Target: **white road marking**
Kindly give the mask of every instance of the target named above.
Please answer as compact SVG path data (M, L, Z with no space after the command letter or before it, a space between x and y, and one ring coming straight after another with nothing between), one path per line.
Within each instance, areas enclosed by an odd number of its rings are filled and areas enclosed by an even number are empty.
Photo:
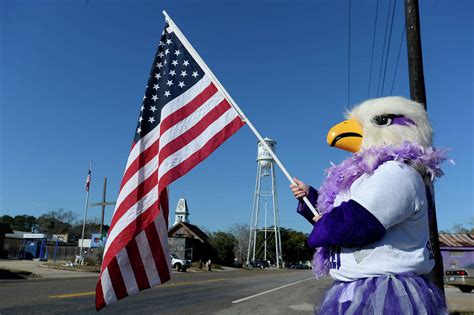
M292 283L281 286L273 289L258 293L244 298L232 301L233 304L239 303L256 297L269 293L285 288L290 286L304 282L309 280L314 279L314 277L310 277L312 278L309 278Z
M314 311L314 305L309 303L301 303L303 304L289 305L288 307L293 310L298 311Z

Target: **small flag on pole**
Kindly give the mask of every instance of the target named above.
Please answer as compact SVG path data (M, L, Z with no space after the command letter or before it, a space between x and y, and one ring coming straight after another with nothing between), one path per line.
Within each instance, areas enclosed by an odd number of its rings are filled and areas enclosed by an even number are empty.
M170 280L171 266L167 237L169 208L166 186L185 174L211 154L221 144L245 124L219 88L211 75L205 71L201 59L182 44L187 40L181 37L173 26L166 25L159 42L140 110L137 126L134 132L134 140L130 151L104 251L102 267L96 290L96 306L97 310L128 296Z
M86 192L88 192L90 188L91 178L91 169L89 169L88 174L86 178L85 186Z

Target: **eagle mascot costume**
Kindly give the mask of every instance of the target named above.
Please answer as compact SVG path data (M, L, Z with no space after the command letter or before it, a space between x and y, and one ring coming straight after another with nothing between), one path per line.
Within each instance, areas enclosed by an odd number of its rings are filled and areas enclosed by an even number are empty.
M308 240L308 245L316 250L313 260L313 271L317 278L329 274L335 281L326 296L319 310L319 314L447 314L443 293L423 276L431 271L435 263L429 239L428 215L429 187L434 178L443 175L439 165L445 159L445 150L433 149L432 144L432 128L422 105L401 97L386 97L366 101L347 113L347 120L335 125L328 133L327 140L329 145L355 153L339 165L334 165L327 170L327 176L319 191L296 179L296 185L291 185L293 193L300 201L296 210L314 226ZM305 195L322 214L318 219L301 200Z

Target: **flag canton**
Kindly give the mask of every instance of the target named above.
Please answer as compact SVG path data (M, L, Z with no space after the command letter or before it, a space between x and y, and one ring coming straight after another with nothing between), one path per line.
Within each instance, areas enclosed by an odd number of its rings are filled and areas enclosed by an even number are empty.
M91 171L90 169L86 178L85 188L87 192L88 191L89 191L91 179Z
M161 109L169 102L182 94L200 80L204 75L203 71L178 39L174 32L169 33L166 26L162 34L154 60L144 95L136 130L134 140L136 142L147 134L159 124L161 119Z

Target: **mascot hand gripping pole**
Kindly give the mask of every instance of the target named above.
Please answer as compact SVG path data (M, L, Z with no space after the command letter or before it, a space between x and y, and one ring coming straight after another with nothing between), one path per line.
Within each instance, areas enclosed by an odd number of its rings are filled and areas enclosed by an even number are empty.
M422 276L434 268L434 260L429 239L427 185L442 174L439 164L446 159L444 151L431 147L432 130L425 111L422 105L401 97L387 97L365 101L347 114L347 120L333 127L329 132L327 138L329 145L355 153L351 157L327 170L327 177L318 191L300 181L290 187L297 198L307 196L323 215L315 222L311 210L301 201L296 211L314 225L307 244L316 250L313 260L313 271L317 278L329 274L335 281L319 310L320 314L448 314L442 292Z

